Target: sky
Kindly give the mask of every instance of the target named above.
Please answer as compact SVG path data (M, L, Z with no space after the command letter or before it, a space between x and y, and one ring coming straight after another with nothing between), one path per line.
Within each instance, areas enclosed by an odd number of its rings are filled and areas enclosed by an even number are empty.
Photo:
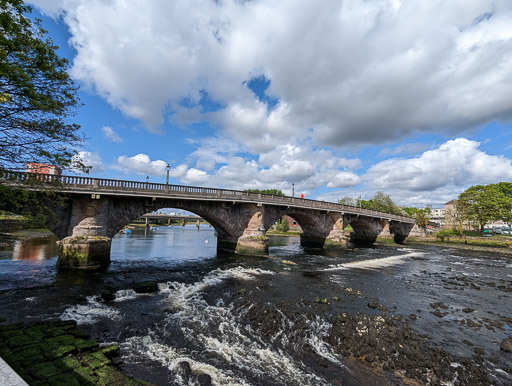
M371 199L377 190L390 195L400 206L439 207L472 185L512 181L512 2L508 0L450 0L410 1L392 0L344 1L260 0L32 0L33 17L37 17L59 48L59 54L70 59L70 76L80 87L79 96L83 104L73 118L87 138L79 152L94 177L165 183L168 163L170 183L231 189L280 189L286 194L304 195L309 198L335 202L343 197Z

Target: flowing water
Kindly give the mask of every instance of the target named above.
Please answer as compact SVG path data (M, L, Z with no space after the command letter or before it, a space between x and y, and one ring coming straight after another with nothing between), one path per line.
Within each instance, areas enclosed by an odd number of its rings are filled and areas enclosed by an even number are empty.
M346 313L401 315L417 333L427 335L431 345L442 348L457 358L472 358L476 346L482 350L491 383L512 384L512 354L500 350L500 342L512 333L512 258L492 253L449 249L432 246L393 246L349 249L338 251L304 250L296 237L270 237L270 257L217 256L214 229L203 225L198 231L195 226L177 227L162 227L150 232L134 231L130 234L118 234L112 241L111 267L101 272L56 271L55 239L42 239L16 244L14 250L0 252L0 316L7 322L73 319L97 341L121 345L119 365L126 374L160 385L186 384L181 366L187 361L193 373L209 374L214 385L307 385L340 384L357 385L402 383L392 372L374 372L352 360L328 343L334 316ZM139 295L133 290L135 282L157 281L159 292Z

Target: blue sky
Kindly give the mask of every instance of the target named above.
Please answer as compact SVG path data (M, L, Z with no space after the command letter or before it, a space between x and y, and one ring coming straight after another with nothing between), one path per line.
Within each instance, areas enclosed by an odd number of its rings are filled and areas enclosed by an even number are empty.
M512 180L512 4L508 1L432 1L421 4L396 0L377 0L365 2L251 1L167 1L33 0L34 13L71 63L70 75L80 86L80 98L84 104L74 119L88 138L79 152L95 177L165 182L166 164L170 164L171 183L222 188L279 188L289 195L294 182L296 194L304 193L306 197L335 201L343 196L371 198L378 189L390 195L397 203L409 206L442 205L470 186Z

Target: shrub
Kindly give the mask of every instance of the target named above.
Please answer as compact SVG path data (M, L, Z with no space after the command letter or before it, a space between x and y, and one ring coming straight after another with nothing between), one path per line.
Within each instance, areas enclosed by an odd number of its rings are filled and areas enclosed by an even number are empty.
M442 243L446 237L446 241L449 241L450 236L458 236L459 234L456 230L450 229L444 229L435 233L436 238L440 239Z
M289 231L289 223L287 219L280 219L278 222L277 226L276 224L276 229L281 232L285 232Z

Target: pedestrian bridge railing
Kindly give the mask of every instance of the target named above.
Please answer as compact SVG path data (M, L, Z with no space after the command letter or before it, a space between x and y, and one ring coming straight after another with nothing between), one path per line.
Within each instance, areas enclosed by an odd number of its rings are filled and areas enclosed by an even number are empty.
M271 195L267 194L225 189L166 184L160 183L122 180L96 178L85 176L74 176L41 174L10 171L0 171L0 180L3 184L18 185L33 189L42 189L50 187L62 192L104 194L122 194L128 196L134 196L147 195L171 198L226 200L253 202L275 205L280 205L340 212L411 223L416 222L413 218L361 208L353 206L322 201L285 196Z

